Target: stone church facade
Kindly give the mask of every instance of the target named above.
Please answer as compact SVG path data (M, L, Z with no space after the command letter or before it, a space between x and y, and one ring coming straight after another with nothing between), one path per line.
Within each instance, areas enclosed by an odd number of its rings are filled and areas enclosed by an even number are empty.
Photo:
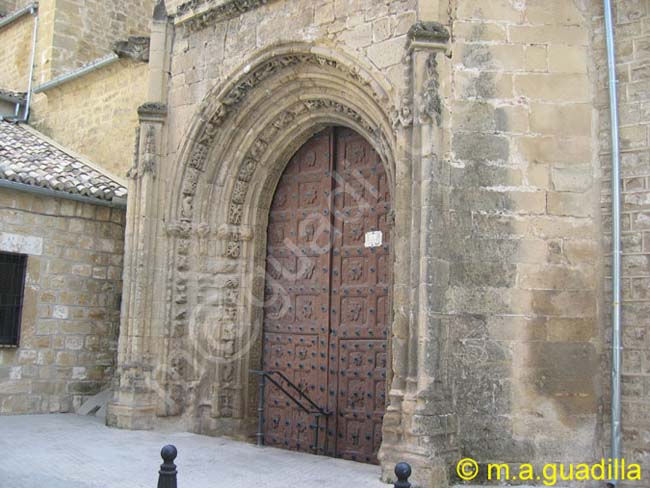
M412 463L415 483L429 487L453 484L457 459L471 457L482 463L594 462L609 454L610 258L611 196L606 58L602 2L575 0L195 0L158 2L153 12L144 103L139 108L135 156L129 175L121 320L109 426L146 430L171 422L198 433L254 440L260 408L265 416L265 437L290 438L289 447L356 459L381 462L385 479L398 459ZM650 286L648 82L650 6L647 1L615 1L623 175L623 455L650 470L648 443ZM336 417L321 425L284 407L282 401L257 385L259 368L280 370Z
M453 478L452 462L464 454L486 462L569 462L606 456L608 369L606 293L607 259L601 244L606 228L606 137L599 129L606 119L602 15L597 2L474 2L348 0L315 2L258 1L236 2L198 1L160 5L152 34L152 50L159 45L159 83L151 77L151 101L140 108L139 155L133 169L129 208L124 302L114 402L109 406L109 424L130 428L150 428L166 417L182 418L194 432L250 438L257 428L258 380L253 374L273 348L299 362L300 347L266 343L270 326L269 272L301 274L300 264L269 271L277 198L273 195L285 179L299 178L286 167L291 157L314 158L303 151L332 127L346 127L366 141L382 163L392 208L381 227L390 237L390 307L384 411L378 457L386 470L400 458L413 463L418 483L439 487ZM303 227L286 227L285 240L300 248L291 256L308 256L300 246ZM298 296L288 300L288 312L307 321L304 301ZM639 396L628 405L630 411L647 400L647 388L639 386ZM306 375L305 390L330 386ZM619 6L619 14L644 15L627 4ZM337 307L321 309L331 325ZM295 210L300 214L303 194L298 184ZM323 272L346 274L345 264ZM373 310L367 301L361 313L368 318ZM376 436L370 427L355 435ZM334 432L346 444L348 432ZM644 337L646 324L635 330Z

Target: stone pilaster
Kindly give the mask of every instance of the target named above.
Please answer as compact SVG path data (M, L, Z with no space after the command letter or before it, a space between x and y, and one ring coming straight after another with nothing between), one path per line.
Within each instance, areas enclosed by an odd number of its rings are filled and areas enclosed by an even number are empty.
M154 336L152 328L152 312L154 273L155 240L149 237L157 234L155 229L158 216L158 210L156 190L156 174L159 168L162 128L166 113L166 106L158 103L147 103L138 109L140 122L136 146L135 163L128 173L129 181L127 208L127 224L125 242L124 286L119 339L117 376L113 400L109 406L107 423L117 427L135 429L152 429L156 406L156 379L153 375L154 345Z
M155 266L157 225L160 219L159 184L160 165L163 141L163 126L166 120L167 108L165 103L164 72L168 20L161 0L156 7L152 24L149 78L149 102L138 107L139 125L137 132L133 167L128 172L129 178L125 248L124 284L118 351L118 362L113 401L109 404L107 423L116 427L134 429L151 429L153 425L159 400L166 393L160 390L161 381L156 372L156 361L160 354L159 332L154 325L154 304Z
M445 55L449 37L447 29L441 23L421 21L413 25L409 33L405 63L407 81L394 116L394 124L404 148L410 191L410 223L402 221L406 216L397 215L397 226L401 222L403 235L410 235L410 285L408 291L408 303L414 304L408 314L408 331L404 337L394 334L395 345L405 350L394 365L395 376L390 394L390 403L384 422L385 438L381 453L382 465L388 470L399 460L406 460L413 465L417 484L425 486L447 486L447 456L455 450L451 443L455 429L448 386L445 380L445 347L440 318L449 268L443 251L436 243L444 225L443 218L447 204L448 166L444 156L447 150L445 102L449 76L449 61ZM392 473L386 472L385 477L390 478Z

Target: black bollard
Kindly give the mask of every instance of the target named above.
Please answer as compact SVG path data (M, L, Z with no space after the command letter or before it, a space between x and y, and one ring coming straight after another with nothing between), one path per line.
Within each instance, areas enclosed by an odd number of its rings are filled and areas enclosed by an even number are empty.
M408 463L404 462L400 462L396 464L394 472L397 477L397 480L394 484L394 488L410 488L411 484L408 480L412 472L411 467Z
M159 472L159 478L157 488L177 488L177 470L174 461L177 456L177 450L175 446L171 445L165 445L161 451L161 456L164 462L161 464Z

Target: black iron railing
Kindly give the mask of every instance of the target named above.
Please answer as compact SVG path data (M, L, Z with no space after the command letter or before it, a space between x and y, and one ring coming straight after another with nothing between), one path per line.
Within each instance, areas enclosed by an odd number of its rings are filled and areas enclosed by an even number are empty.
M317 404L303 391L286 377L282 372L270 370L252 370L250 372L259 376L258 421L258 428L256 436L258 446L264 446L264 421L265 389L267 380L275 386L297 406L305 413L315 416L315 428L313 449L315 454L319 454L319 442L320 420L322 416L327 420L331 413Z

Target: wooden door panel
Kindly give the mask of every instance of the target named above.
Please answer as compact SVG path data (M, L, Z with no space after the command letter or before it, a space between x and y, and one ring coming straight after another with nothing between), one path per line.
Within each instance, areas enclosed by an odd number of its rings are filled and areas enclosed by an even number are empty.
M280 371L318 404L326 404L326 384L330 257L329 216L323 212L329 208L330 162L331 130L315 136L296 153L285 170L278 185L271 208L267 233L267 270L265 296L263 366L265 370ZM265 444L296 450L312 451L314 436L313 417L304 413L273 385L267 384L265 392Z
M322 427L319 444L327 454L365 462L377 462L376 456L381 440L381 428L386 397L387 337L391 314L390 307L390 195L384 167L372 147L359 135L348 129L336 128L322 132L309 141L292 159L281 179L270 212L267 242L267 277L264 330L264 369L281 371L318 403L333 413ZM269 386L267 392L265 432L267 444L291 449L308 450L313 445L314 419L302 413L280 392ZM368 232L381 233L381 244L365 247Z
M376 382L386 382L386 362L377 363L376 352L385 353L388 324L384 316L378 319L378 307L382 306L381 315L386 312L388 290L378 279L380 264L385 279L389 279L389 269L384 261L390 252L387 236L382 236L382 246L366 248L365 239L367 232L385 231L381 228L382 218L390 212L389 197L383 194L386 188L384 168L377 154L361 136L347 129L338 129L336 144L336 172L334 192L334 205L330 324L330 359L334 358L335 367L330 363L330 384L336 384L337 393L336 410L336 435L332 436L336 444L334 449L337 456L365 462L377 462L376 456L380 441L377 437L376 423L381 425L384 409L385 391L377 391Z

